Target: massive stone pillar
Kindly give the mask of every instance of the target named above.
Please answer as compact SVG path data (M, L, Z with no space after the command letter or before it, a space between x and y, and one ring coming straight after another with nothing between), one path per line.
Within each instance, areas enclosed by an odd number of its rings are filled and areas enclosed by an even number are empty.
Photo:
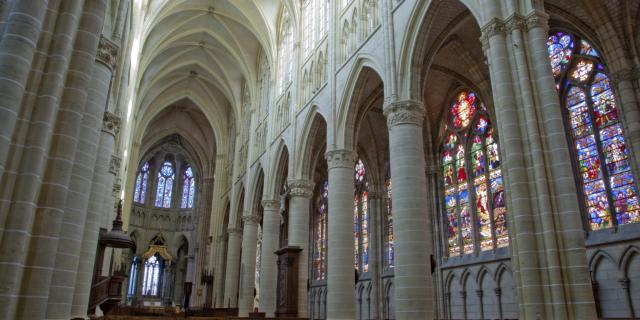
M262 203L264 209L263 214L263 225L261 253L260 298L259 310L266 313L266 317L273 317L276 309L277 271L277 266L276 262L277 258L274 252L278 249L280 229L280 213L279 215L280 203L278 200L263 200Z
M430 255L433 251L432 246L431 229L426 215L434 213L427 212L427 200L424 153L423 148L423 129L424 109L421 103L414 101L393 101L385 106L384 112L389 130L390 162L390 171L393 184L393 224L395 240L395 260L394 281L396 304L396 319L433 319L434 315Z
M100 139L98 155L92 181L86 218L82 240L78 270L76 274L74 294L71 313L72 317L86 317L88 302L93 273L98 240L98 235L101 224L101 218L106 214L110 214L109 209L113 207L105 205L106 200L112 197L113 174L109 172L112 159L112 153L114 149L115 140L120 124L120 119L112 113L105 112L103 118L103 124Z
M367 299L368 311L363 316L374 319L378 319L379 306L382 302L379 298L380 287L382 288L381 278L383 261L378 253L384 254L380 247L383 240L380 236L382 228L382 221L381 217L386 216L381 205L380 188L370 183L368 194L369 226L369 272L371 279L371 291Z
M55 107L51 110L35 109L33 119L43 118L44 122L33 126L29 133L29 138L44 137L41 141L52 141L47 155L46 149L32 148L25 150L23 173L35 169L27 167L32 160L46 158L46 164L39 190L37 207L32 206L19 215L15 214L8 216L7 229L23 229L25 233L12 235L3 239L2 251L5 255L7 247L20 246L22 249L11 252L18 264L8 264L3 267L7 272L2 277L16 277L10 282L21 281L20 292L15 296L17 308L13 309L13 303L7 304L8 318L21 318L38 319L44 317L49 290L43 283L49 284L51 280L62 222L64 209L64 201L68 192L68 187L82 119L88 92L88 86L98 45L98 38L105 11L105 1L93 1L84 6L79 30L74 43L74 49L66 79L64 92L55 116ZM25 181L30 185L37 186L35 181ZM53 130L45 124L48 120Z
M309 251L309 235L310 227L309 223L310 215L310 200L313 194L313 182L307 180L291 179L288 183L290 190L289 197L289 220L288 233L289 237L288 241L290 246L296 246L302 249L299 254L298 265L298 296L297 300L298 304L298 317L303 318L309 317L308 297L309 269L308 263L310 258Z
M255 215L244 215L242 218L244 223L242 241L241 264L241 278L239 294L238 313L239 317L247 317L249 312L253 312L256 261L257 241L259 217Z
M356 304L354 291L355 285L354 255L353 234L354 230L353 217L354 189L354 170L356 154L353 150L330 150L325 154L328 164L329 197L328 210L328 264L327 287L327 319L353 319L355 315L355 308Z
M512 256L522 318L592 318L596 315L587 265L583 230L569 151L559 101L547 55L546 44L547 35L546 16L540 12L526 18L514 13L505 21L495 18L482 28L482 41L489 63L501 152L510 222L509 221Z
M2 8L3 14L7 19L2 26L2 34L0 40L0 86L0 177L4 172L13 134L15 128L31 66L48 4L48 1L12 1ZM72 36L58 44L68 54L59 56L61 67L66 68L65 61L68 57ZM62 28L67 27L68 34L72 34L76 27L77 17L78 12L67 21L68 26L61 26L55 30L60 32ZM72 5L78 7L75 1Z
M218 235L216 239L217 242L216 247L216 258L215 262L214 283L214 308L224 308L224 286L225 278L226 259L227 243L228 236L225 231L224 234Z
M83 115L82 124L78 145L74 159L74 163L70 183L70 188L66 201L61 233L49 295L49 299L47 307L47 319L69 319L77 270L90 193L91 187L98 150L102 117L107 100L115 59L105 60L104 55L98 54L94 68L86 108ZM99 45L99 52L105 51L116 52L115 46L103 37Z
M240 260L241 242L242 234L243 232L241 228L228 228L228 244L226 264L225 282L224 291L224 308L235 308L238 304L238 292Z

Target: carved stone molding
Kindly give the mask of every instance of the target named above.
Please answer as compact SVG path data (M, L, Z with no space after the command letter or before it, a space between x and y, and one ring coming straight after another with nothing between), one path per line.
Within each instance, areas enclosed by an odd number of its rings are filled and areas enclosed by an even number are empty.
M242 233L242 228L233 227L229 227L227 230L228 234L231 235L241 235Z
M387 119L387 125L389 128L401 124L410 124L422 126L424 119L424 108L422 102L411 100L403 100L389 103L384 109L384 114Z
M526 18L518 14L514 14L507 18L507 19L504 24L505 25L505 29L509 31L510 32L516 30L520 30L524 31L527 30L527 22Z
M340 149L336 150L332 150L325 153L325 157L328 163L328 168L337 168L341 167L348 168L353 168L355 164L356 158L357 160L357 155L355 151L344 149Z
M290 196L295 197L303 197L308 198L312 197L313 193L313 188L315 184L311 181L302 179L292 179L288 181L288 185L290 189Z
M119 173L121 164L121 158L115 155L112 155L110 160L109 167L109 172L115 175L116 175Z
M96 61L100 62L109 68L113 72L115 69L117 62L117 57L119 48L116 44L103 36L102 35L99 41L98 48L96 56Z
M548 21L549 19L549 15L542 11L536 10L529 14L526 18L526 26L527 30L530 30L534 28L542 28L545 30L545 34L548 33L549 27Z
M277 211L280 207L280 201L276 200L262 200L261 202L264 209L267 210Z
M481 38L485 38L487 39L497 35L504 35L504 34L506 30L505 23L498 18L494 18L488 22L485 26L481 28L482 35Z
M120 194L121 190L121 183L118 182L113 184L112 193L113 197L119 199Z
M245 225L255 225L259 224L261 218L255 215L246 215L248 216L243 216L242 219Z
M120 117L108 111L104 113L103 118L103 126L102 131L113 135L114 137L119 133L120 129L121 122Z

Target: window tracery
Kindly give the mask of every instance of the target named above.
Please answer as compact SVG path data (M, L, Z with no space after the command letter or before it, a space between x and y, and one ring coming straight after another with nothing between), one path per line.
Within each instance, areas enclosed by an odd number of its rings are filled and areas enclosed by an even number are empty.
M282 22L280 28L280 32L278 48L279 53L278 56L279 69L278 86L278 92L282 93L284 89L292 79L293 58L293 38L291 21L288 12L285 8L282 18Z
M191 167L188 165L184 171L183 178L183 187L181 203L181 208L185 209L188 208L193 208L195 191L195 178Z
M354 171L355 186L354 205L354 246L355 250L354 265L355 269L361 273L365 273L369 271L369 214L368 191L369 193L368 183L366 179L366 169L362 160L357 161Z
M548 38L547 47L553 74L559 94L570 143L573 147L573 160L582 195L581 200L591 230L598 230L640 221L640 209L635 179L631 168L630 157L621 123L616 99L604 64L597 50L586 40L577 35L562 31L552 32Z
M385 269L389 269L394 267L394 235L393 228L392 205L392 182L391 178L387 173L387 177L385 180L385 199L386 204L384 222L384 265Z
M158 288L160 279L161 267L161 262L157 255L157 254L148 258L145 262L144 267L143 290L142 289L143 295L152 296L158 295Z
M148 185L149 169L149 165L146 161L138 173L135 184L134 197L134 202L141 204L145 204L147 185Z
M326 266L327 234L328 195L328 182L326 179L322 184L321 188L317 197L316 211L314 217L314 251L313 258L314 280L322 280L326 279Z
M155 206L159 208L170 208L171 204L173 185L175 178L175 174L173 166L171 162L165 161L162 165L158 173L157 186L156 193Z
M494 130L491 125L487 111L474 92L462 89L454 98L449 107L445 136L442 145L441 161L444 189L444 206L446 215L448 255L453 256L472 253L477 250L483 251L508 246L508 234L503 182L498 151L498 145Z

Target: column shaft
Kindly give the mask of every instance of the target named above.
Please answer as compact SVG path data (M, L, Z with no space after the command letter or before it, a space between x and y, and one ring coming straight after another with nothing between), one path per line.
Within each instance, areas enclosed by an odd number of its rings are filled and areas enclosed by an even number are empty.
M95 258L98 242L98 235L101 224L101 217L105 215L105 202L106 197L112 198L111 194L113 181L113 174L109 173L109 169L111 158L115 142L115 137L119 123L119 119L112 114L105 113L103 119L103 126L100 138L99 150L93 177L81 246L79 263L75 281L75 287L71 313L72 317L86 317L89 297L95 262ZM139 278L142 278L142 274L138 273Z
M0 176L3 174L12 138L22 101L40 33L47 8L48 2L43 0L35 0L33 1L14 1L4 4L8 7L2 9L4 17L6 11L7 20L2 27L2 37L0 41Z
M247 317L249 312L253 311L254 292L255 284L256 259L257 243L257 230L259 221L259 217L252 215L245 215L243 218L244 224L242 241L241 264L241 278L238 311L239 317Z
M225 279L224 298L224 308L234 308L238 306L238 292L240 260L242 229L234 228L228 228L228 244Z
M280 229L280 217L279 213L280 205L279 201L275 200L263 200L262 203L264 209L263 214L263 220L261 256L260 293L259 310L266 313L266 317L274 317L276 308L277 272L277 266L276 262L277 258L274 252L278 249L278 244Z
M427 215L434 213L427 212L427 199L424 155L422 135L422 127L424 116L424 109L422 105L414 101L397 101L385 106L385 113L389 130L390 160L391 176L394 188L392 192L394 233L395 237L395 260L394 281L396 304L396 319L430 319L434 318L433 298L430 259L430 255L433 251L431 242L432 234Z
M355 151L347 150L334 150L326 153L326 157L329 167L328 174L329 182L328 225L328 238L327 315L327 319L351 319L355 318L356 304L354 290L355 286L353 232L354 232L353 215L354 187L354 179L353 175L356 157Z
M290 189L289 212L288 241L290 246L297 246L302 249L299 254L298 265L298 294L297 303L298 317L303 318L309 317L308 297L309 271L309 237L310 227L309 223L310 215L310 200L313 194L313 182L306 180L289 180L288 182Z
M70 189L67 197L61 230L61 236L58 247L47 309L47 319L69 319L77 270L89 199L92 180L98 152L101 125L103 113L107 99L111 77L111 68L100 62L95 62L90 92L87 102L87 106L83 116L80 137L74 161L70 184ZM101 47L105 41L100 41Z

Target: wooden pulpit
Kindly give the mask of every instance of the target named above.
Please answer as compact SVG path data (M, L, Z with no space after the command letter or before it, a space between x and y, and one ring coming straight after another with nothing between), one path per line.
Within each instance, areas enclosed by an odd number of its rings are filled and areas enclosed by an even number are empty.
M298 275L299 255L302 250L300 247L294 246L288 246L275 251L275 253L278 257L277 263L278 267L277 297L276 314L277 317L297 317Z

